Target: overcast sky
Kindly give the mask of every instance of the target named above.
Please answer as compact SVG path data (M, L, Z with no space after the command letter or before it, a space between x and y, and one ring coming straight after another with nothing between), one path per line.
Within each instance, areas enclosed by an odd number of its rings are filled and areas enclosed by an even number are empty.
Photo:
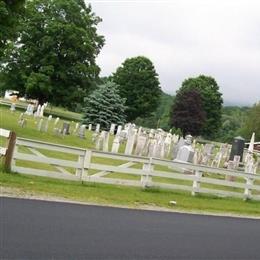
M193 77L203 74L213 76L217 81L226 104L251 105L260 100L260 0L213 0L141 1L130 0L126 1L94 1L89 1L94 12L103 19L98 28L98 33L105 36L106 42L97 60L101 68L101 76L108 76L127 58L143 55L152 60L158 74L162 89L167 93L172 94L180 87L183 80L189 77Z

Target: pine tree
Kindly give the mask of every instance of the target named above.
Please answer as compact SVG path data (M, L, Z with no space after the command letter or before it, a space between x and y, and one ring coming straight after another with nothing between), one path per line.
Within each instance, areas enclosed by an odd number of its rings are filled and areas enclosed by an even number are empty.
M91 124L95 125L99 123L102 129L108 130L111 124L112 123L119 124L123 124L125 121L125 108L126 110L125 103L126 99L120 97L118 87L115 83L109 81L102 85L101 85L84 100L85 106L83 110L84 116L82 122L85 124Z

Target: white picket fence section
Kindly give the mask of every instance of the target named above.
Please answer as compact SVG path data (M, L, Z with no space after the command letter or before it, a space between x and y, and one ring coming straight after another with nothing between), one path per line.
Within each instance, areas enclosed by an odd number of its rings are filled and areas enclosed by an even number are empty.
M239 197L239 198L260 200L260 175L251 174L238 171L191 164L153 158L125 155L66 146L27 139L21 138L17 138L12 163L12 171L27 174L70 180L134 186L145 187L153 187L166 189L188 191L194 195L197 193L204 193L223 196ZM74 155L75 160L67 160L50 157L42 154L43 150ZM43 164L51 166L54 170L41 169L21 166L21 161L26 161L33 162L33 165ZM121 178L108 177L110 173L129 174L140 177L136 180ZM104 164L94 162L98 158L105 158L110 160L103 160L111 162L114 160L123 162L119 165ZM157 179L159 177L176 180L176 184L164 182L165 179ZM156 170L158 165L166 167L169 171ZM134 164L142 164L142 169L130 168ZM191 184L178 184L178 180L186 181ZM232 175L235 179L233 182L225 178ZM201 187L201 184L212 184L206 187ZM225 190L225 187L238 188L236 189ZM92 174L91 170L96 170ZM25 153L26 148L29 152Z

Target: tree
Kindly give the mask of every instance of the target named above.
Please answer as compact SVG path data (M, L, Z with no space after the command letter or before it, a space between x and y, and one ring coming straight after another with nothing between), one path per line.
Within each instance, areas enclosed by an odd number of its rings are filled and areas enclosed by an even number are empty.
M196 136L200 135L202 133L202 129L205 122L205 113L203 109L202 99L200 93L195 89L188 89L177 93L172 107L171 120L171 125L175 128L180 128L184 136L187 134L190 134Z
M108 130L111 124L112 123L119 124L123 124L125 121L125 99L120 97L118 87L114 82L108 82L103 85L101 85L86 98L85 99L85 106L83 110L84 116L82 122L85 124L90 124L90 123L95 125L99 123L102 128Z
M152 62L148 58L141 56L132 58L126 59L123 63L121 67L119 67L113 75L112 79L115 83L119 85L120 95L124 98L126 98L126 103L127 107L126 111L127 119L128 121L132 121L138 117L144 117L149 115L156 110L160 100L161 91L160 84L158 79L158 75L156 72Z
M239 132L240 132L241 135L247 139L250 140L251 137L253 132L255 132L255 140L258 141L260 140L260 101L257 103L249 110L244 123L242 127Z
M159 99L159 104L157 108L154 112L152 112L150 116L143 117L143 118L138 117L134 120L135 124L150 128L161 128L165 130L165 131L169 131L170 129L170 124L169 126L170 118L170 112L172 105L173 100L173 96L167 94L162 91L162 93Z
M247 107L227 106L229 107L223 107L222 112L222 125L217 135L216 141L232 143L233 140L235 136L241 135L241 133L239 133L239 128L240 130L245 121L246 115L248 112L249 108Z
M221 125L222 106L223 102L222 95L219 91L219 86L214 78L208 76L200 75L199 77L186 79L182 84L182 86L177 92L177 94L187 90L196 90L200 93L202 101L202 107L205 113L206 119L201 132L202 135L208 138L214 138L216 135Z
M90 6L86 6L83 0L33 0L27 2L25 15L22 24L22 30L16 42L15 46L10 53L10 57L4 70L6 75L6 85L10 88L17 90L31 98L36 98L41 102L48 101L55 105L61 105L71 109L75 109L77 103L80 103L87 94L91 88L93 83L98 76L100 70L94 61L98 54L104 43L104 37L98 35L96 26L102 20L93 13Z
M1 61L6 49L11 42L15 37L17 33L17 30L18 20L23 10L23 8L24 0L1 0L0 3L0 53Z

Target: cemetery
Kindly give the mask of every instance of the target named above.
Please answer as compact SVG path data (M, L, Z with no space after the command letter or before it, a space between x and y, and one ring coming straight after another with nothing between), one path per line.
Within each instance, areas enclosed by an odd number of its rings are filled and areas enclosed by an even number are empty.
M0 4L0 224L0 259L210 259L260 259L259 233L260 205L260 98L259 85L260 77L259 40L256 36L260 21L260 2L230 1L147 1L125 0L116 1L58 0L2 0Z
M11 118L4 121L3 128L11 128L16 131L17 137L11 164L11 170L15 172L68 180L142 187L146 189L153 188L188 192L193 195L200 193L211 194L223 197L235 197L246 199L260 200L259 152L253 148L255 141L253 133L247 149L245 145L245 140L240 137L234 138L233 144L209 143L201 143L190 135L184 138L170 132L166 132L161 129L151 129L140 127L130 123L117 126L113 123L108 131L101 130L99 125L86 125L71 121L62 120L58 117L44 116L44 107L38 108L35 113L30 113L30 103L25 112L18 111L12 112L5 108L1 107ZM33 141L32 136L36 137Z

